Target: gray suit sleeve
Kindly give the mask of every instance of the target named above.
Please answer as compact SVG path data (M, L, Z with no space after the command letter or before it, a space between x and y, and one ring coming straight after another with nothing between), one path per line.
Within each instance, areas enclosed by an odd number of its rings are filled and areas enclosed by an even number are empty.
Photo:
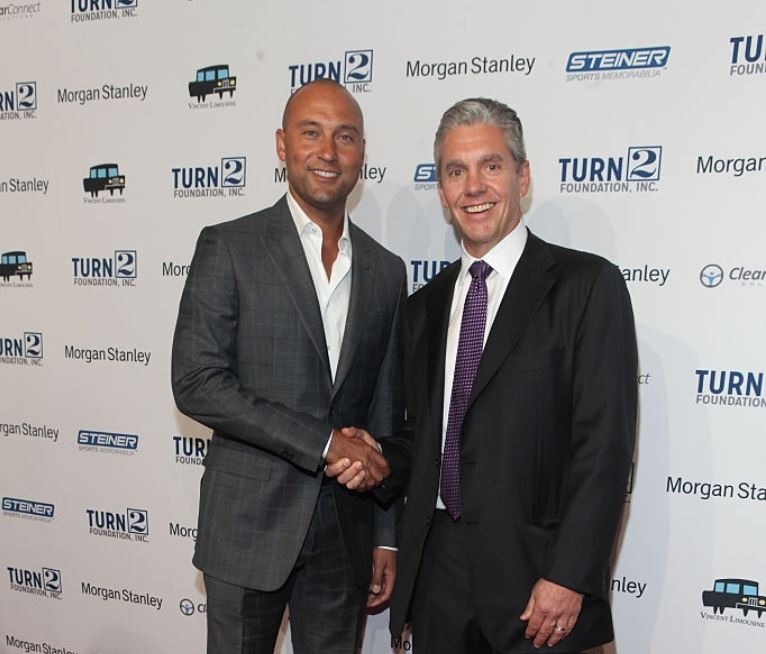
M240 295L229 245L217 227L207 227L201 232L181 300L172 349L172 385L175 400L180 411L203 424L283 458L313 473L323 463L322 453L332 428L328 422L257 396L242 387L238 375L237 345Z

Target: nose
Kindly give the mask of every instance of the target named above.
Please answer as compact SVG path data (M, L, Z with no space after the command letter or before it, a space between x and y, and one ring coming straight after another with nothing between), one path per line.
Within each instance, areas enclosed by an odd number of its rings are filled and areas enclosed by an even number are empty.
M337 146L333 135L329 134L323 137L321 141L318 155L322 160L330 162L337 160Z
M466 178L464 192L468 195L479 195L485 191L485 183L480 170L468 169L466 172Z

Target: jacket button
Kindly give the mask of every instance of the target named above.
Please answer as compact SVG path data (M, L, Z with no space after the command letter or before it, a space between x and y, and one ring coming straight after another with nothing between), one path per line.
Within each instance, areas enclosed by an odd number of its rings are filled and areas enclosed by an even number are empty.
M434 464L437 469L440 465L440 457L435 457L434 460Z

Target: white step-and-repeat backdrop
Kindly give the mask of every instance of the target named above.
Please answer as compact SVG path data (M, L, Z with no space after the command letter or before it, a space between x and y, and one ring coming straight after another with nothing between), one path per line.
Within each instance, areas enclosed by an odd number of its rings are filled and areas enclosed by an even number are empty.
M180 294L199 229L272 204L285 190L284 172L274 152L274 132L289 92L315 77L336 78L355 94L366 115L367 159L350 207L353 219L406 260L411 290L428 282L459 250L438 200L432 161L432 138L442 110L463 96L497 97L517 109L524 123L533 177L526 218L531 229L551 241L604 254L622 269L634 301L640 348L640 438L612 580L617 640L606 652L723 654L762 651L766 642L766 472L765 303L766 97L766 5L760 0L722 3L658 2L479 3L423 2L257 2L200 0L0 0L0 498L0 651L87 654L169 654L205 651L205 597L200 575L191 565L199 482L209 431L176 412L169 385L170 341ZM364 654L391 653L385 612L369 619ZM279 652L291 653L288 631ZM415 649L405 638L397 649Z

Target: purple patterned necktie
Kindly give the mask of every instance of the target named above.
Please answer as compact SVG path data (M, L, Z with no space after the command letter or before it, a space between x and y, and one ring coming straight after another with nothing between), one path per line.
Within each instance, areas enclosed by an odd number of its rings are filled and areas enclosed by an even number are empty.
M440 492L448 513L456 521L460 516L460 474L459 467L460 439L463 421L482 353L488 301L486 279L492 269L484 260L474 261L469 269L472 279L464 304L452 385L444 450L442 457Z

